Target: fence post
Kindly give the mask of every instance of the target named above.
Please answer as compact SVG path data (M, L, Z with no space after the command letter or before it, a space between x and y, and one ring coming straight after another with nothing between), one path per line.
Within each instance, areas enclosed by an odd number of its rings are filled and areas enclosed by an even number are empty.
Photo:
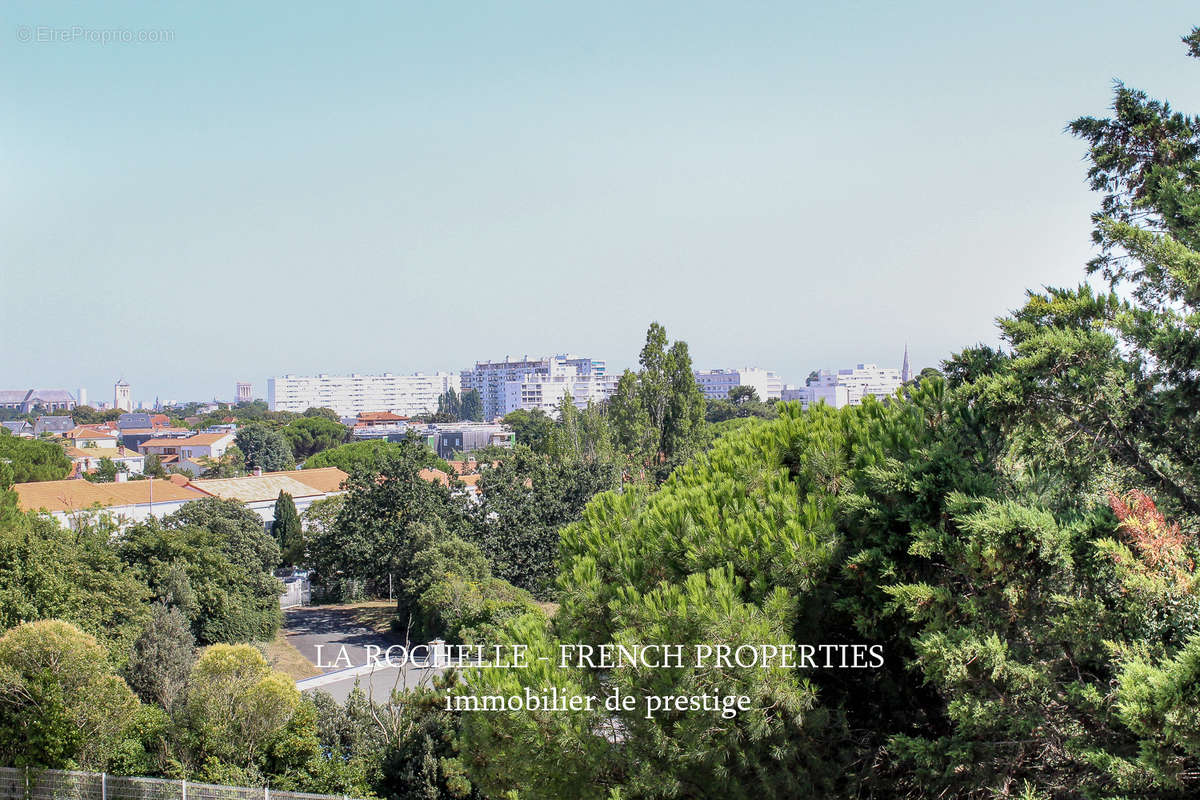
M186 779L181 779L182 796L182 800L187 800L187 794Z
M264 787L264 800L270 800L269 791L269 787L265 786Z
M28 798L30 797L29 774L29 769L27 765L24 769L25 777L25 797Z
M107 800L106 783L106 773L102 771L101 776L101 800Z

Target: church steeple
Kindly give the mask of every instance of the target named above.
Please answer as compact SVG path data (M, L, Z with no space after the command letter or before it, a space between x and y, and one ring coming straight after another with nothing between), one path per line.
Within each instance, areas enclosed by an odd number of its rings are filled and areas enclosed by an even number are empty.
M902 383L908 383L910 379L910 371L908 347L906 342L904 352L903 361L901 369L901 377Z

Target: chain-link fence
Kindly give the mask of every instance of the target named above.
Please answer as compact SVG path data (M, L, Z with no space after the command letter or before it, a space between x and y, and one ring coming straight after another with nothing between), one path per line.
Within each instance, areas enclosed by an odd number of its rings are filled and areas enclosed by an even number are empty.
M0 800L351 800L347 797L257 788L224 786L168 779L116 776L99 773L0 767Z

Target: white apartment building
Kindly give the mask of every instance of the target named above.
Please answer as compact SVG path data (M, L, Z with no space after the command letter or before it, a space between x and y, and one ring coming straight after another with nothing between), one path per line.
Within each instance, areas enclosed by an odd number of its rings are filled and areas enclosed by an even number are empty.
M480 393L485 420L492 420L522 406L509 405L509 383L524 383L530 376L548 376L552 377L573 375L579 377L602 378L606 376L606 361L570 354L559 354L552 356L530 359L527 354L520 360L515 361L506 356L505 361L494 361L476 362L474 368L461 371L461 387L463 391L474 389ZM595 390L589 388L588 392L590 397ZM560 398L563 392L559 391L555 398Z
M531 374L522 379L507 382L499 414L501 416L517 409L540 410L555 418L559 416L558 411L564 395L569 392L574 406L582 410L590 403L598 403L608 399L615 393L618 377L604 375L557 374Z
M339 376L323 374L312 376L287 375L268 379L267 394L269 409L276 411L303 412L311 407L329 407L342 416L355 416L362 412L389 411L406 417L437 412L438 398L450 389L460 392L460 377L449 373L439 372L434 374L395 375L388 373L377 375L352 374Z
M782 380L776 373L755 367L744 367L735 369L719 369L703 371L698 370L694 372L695 378L706 399L711 400L727 399L730 390L739 386L748 386L754 389L760 401L775 400L781 399L783 384Z
M829 403L829 398L839 399L838 395L829 393L837 387L844 387L846 391L845 405L860 405L865 396L872 395L880 399L891 397L902 384L901 370L881 367L874 364L865 364L861 363L850 369L842 369L835 372L828 370L819 370L817 375L809 379L805 388L824 393L820 395ZM840 408L836 403L830 403Z
M823 402L833 408L840 408L850 405L848 387L841 385L833 385L831 386L806 386L802 387L788 386L782 390L781 399L786 402L799 401L803 409L807 409L812 405Z

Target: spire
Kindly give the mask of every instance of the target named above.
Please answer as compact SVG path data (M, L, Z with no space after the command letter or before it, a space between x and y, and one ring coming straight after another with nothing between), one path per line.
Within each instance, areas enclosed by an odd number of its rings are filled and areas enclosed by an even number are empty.
M910 379L910 371L908 347L906 342L905 344L903 361L901 369L901 377L902 383L908 383Z

